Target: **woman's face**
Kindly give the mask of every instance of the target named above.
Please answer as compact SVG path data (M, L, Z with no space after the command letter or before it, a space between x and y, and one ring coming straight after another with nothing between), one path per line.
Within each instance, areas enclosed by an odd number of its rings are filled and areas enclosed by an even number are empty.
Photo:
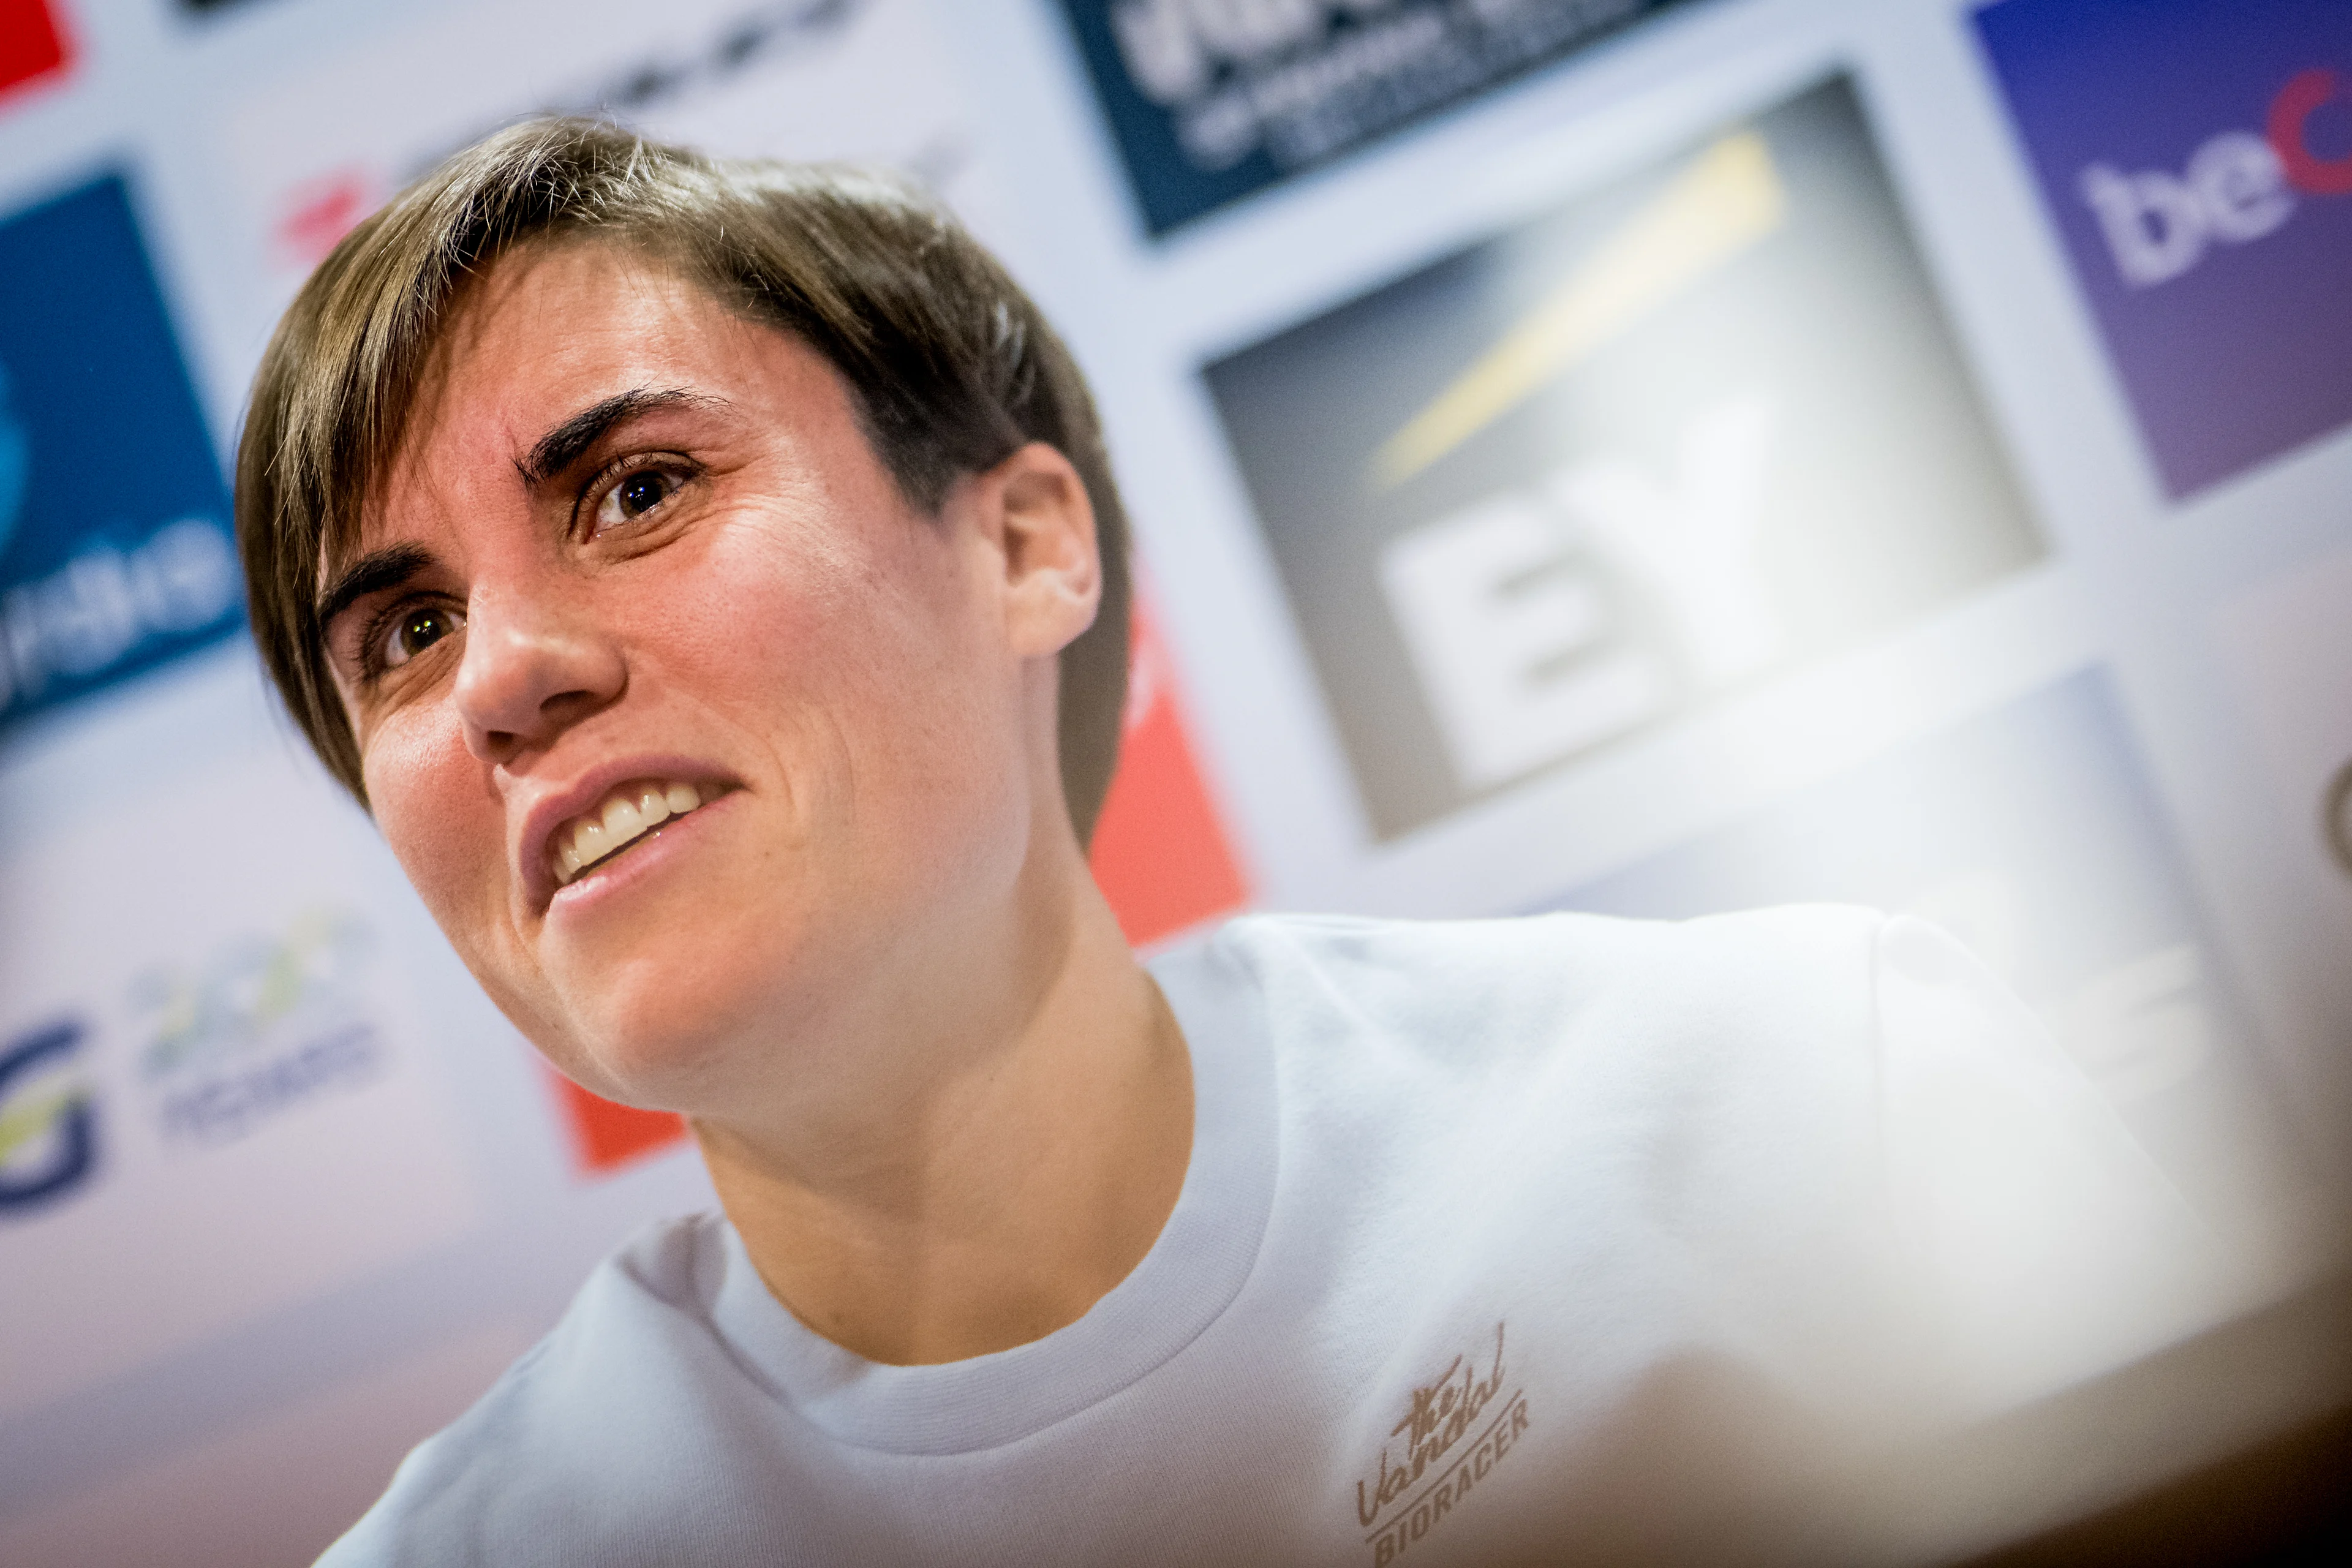
M869 447L838 374L798 340L742 320L668 273L591 244L511 254L461 298L351 563L328 574L330 654L356 732L375 818L425 901L492 998L562 1068L600 1093L695 1112L738 1105L773 1078L778 1040L835 1038L908 985L989 959L1032 844L1039 788L1050 789L1051 653L1086 623L1043 628L1016 590L985 476L961 481L936 519L911 509ZM1048 777L1035 777L1042 660Z

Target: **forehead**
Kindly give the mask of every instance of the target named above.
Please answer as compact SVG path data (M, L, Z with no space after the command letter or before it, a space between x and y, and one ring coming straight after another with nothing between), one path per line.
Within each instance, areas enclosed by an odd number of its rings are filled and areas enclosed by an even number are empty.
M455 291L420 374L419 394L487 373L511 382L526 372L558 374L611 359L693 355L709 338L727 339L749 325L667 264L643 254L605 243L577 238L526 245L504 254Z
M782 336L753 326L667 268L603 244L575 243L530 247L503 257L459 292L423 364L387 477L394 483L428 449L445 458L469 451L519 453L538 438L548 422L621 389L687 379L751 383L769 378L768 360Z
M532 246L503 256L457 293L423 363L399 426L398 438L361 510L359 536L341 555L368 548L403 531L420 514L483 501L485 488L518 495L529 487L529 457L552 430L602 402L634 392L684 392L697 407L730 409L782 435L828 438L849 418L846 389L831 365L795 336L745 317L659 260L593 240Z

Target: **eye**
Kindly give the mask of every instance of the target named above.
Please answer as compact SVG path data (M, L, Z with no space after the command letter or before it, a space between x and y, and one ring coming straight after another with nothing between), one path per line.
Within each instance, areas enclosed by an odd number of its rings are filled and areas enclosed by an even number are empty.
M378 644L378 663L382 668L401 667L434 644L461 628L464 623L463 612L446 605L420 605L402 611L383 629Z
M654 510L683 486L681 476L665 469L645 468L624 475L606 490L598 503L592 522L597 531L638 520Z

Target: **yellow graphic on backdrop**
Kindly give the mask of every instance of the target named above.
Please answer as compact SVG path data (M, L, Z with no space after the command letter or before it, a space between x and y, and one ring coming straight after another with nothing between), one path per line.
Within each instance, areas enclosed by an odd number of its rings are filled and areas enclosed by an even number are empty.
M1565 370L1776 231L1785 219L1786 195L1766 142L1748 130L1723 138L1697 156L1652 200L1608 237L1532 311L1376 451L1372 467L1378 488L1391 488L1414 476L1507 413Z

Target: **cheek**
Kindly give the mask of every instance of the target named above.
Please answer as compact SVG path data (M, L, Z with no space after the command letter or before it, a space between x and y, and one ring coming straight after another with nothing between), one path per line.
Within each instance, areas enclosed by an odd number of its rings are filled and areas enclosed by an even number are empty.
M897 884L947 875L982 842L1001 842L1024 806L1017 671L1009 665L1001 637L990 637L990 601L966 552L931 520L868 514L856 529L745 529L699 564L695 576L705 591L667 602L667 635L646 639L677 655L679 686L716 700L771 758L803 833L855 838L864 876Z
M993 673L973 634L972 613L950 549L928 521L843 509L854 525L833 517L814 527L794 519L770 519L732 531L696 565L685 592L665 594L627 610L641 648L664 650L688 690L713 698L755 726L782 725L780 739L814 725L870 759L926 754L925 732L982 718L971 709Z
M457 735L428 715L414 721L391 721L371 737L364 755L363 774L375 823L411 881L454 945L469 956L479 950L486 933L474 928L502 905L506 875L499 806Z

